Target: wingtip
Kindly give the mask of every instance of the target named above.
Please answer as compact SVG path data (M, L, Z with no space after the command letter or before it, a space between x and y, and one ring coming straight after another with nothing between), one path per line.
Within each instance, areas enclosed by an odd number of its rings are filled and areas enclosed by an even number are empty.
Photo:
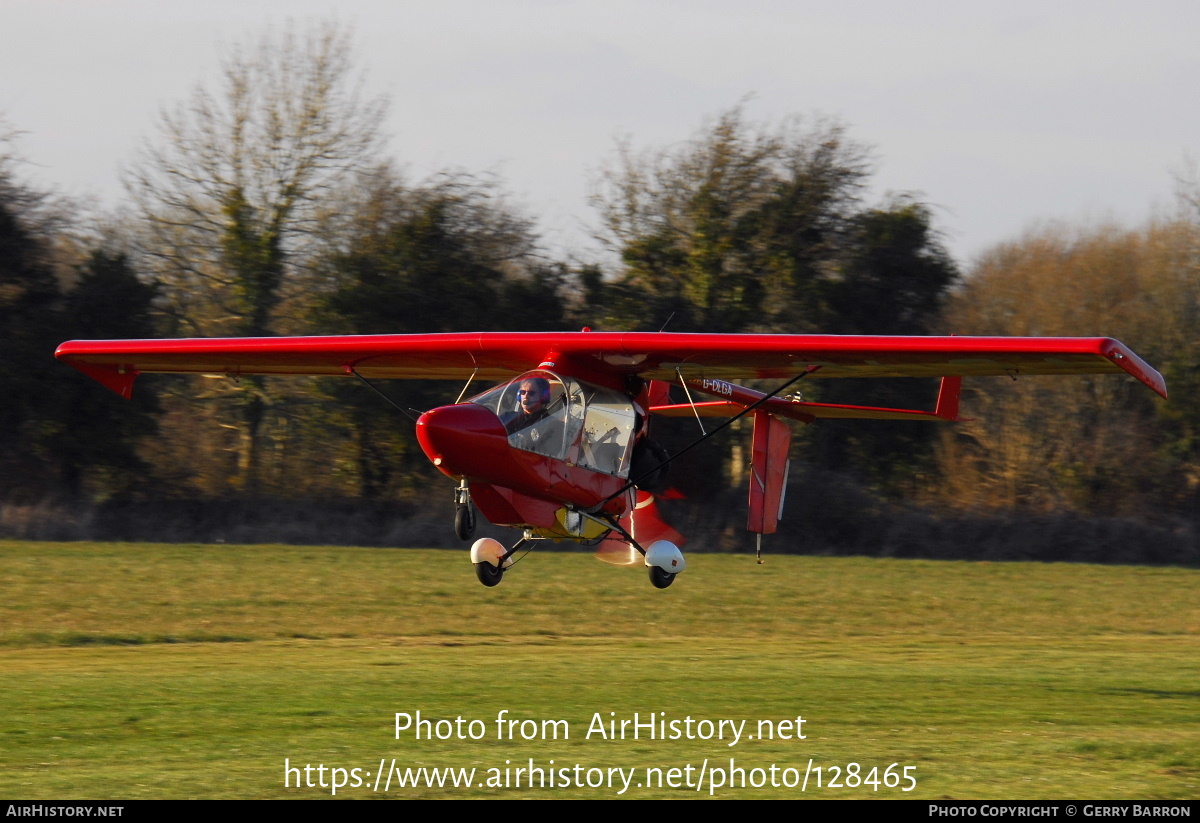
M61 360L125 399L131 399L133 386L136 379L140 372L134 368L125 366L101 365L83 363L73 360L68 356L58 356Z

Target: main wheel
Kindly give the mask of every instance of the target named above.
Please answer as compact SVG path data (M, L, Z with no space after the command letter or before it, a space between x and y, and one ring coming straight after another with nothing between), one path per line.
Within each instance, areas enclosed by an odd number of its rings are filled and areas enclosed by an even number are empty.
M664 589L671 586L677 574L668 572L657 566L648 566L649 575L652 585L659 589Z
M495 587L500 583L503 577L504 571L503 567L498 567L487 561L474 564L477 577L482 584L487 587Z
M465 505L457 506L455 514L454 529L457 537L463 541L470 540L475 531L476 521L473 508L469 502Z

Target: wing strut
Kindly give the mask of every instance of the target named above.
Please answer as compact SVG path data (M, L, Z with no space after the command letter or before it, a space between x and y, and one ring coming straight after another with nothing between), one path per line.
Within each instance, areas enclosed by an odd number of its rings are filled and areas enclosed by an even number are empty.
M455 402L455 406L460 403L465 395L472 381L478 372L478 367L476 367L468 378Z
M682 386L688 399L689 404L691 405L702 434L707 434L702 422L699 411L693 399L688 385L682 376L680 369L677 367L675 371L680 383Z
M413 417L409 410L402 407L380 389L365 378L351 365L347 364L344 369L357 378L386 401L415 423L417 422L417 418Z

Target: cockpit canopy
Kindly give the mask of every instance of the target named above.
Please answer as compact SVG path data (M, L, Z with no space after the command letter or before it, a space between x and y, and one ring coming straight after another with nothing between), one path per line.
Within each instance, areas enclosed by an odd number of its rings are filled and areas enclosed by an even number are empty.
M534 370L467 400L487 408L504 423L511 447L562 460L570 464L625 478L629 472L630 455L638 420L633 404L625 394L569 377L562 378L546 370Z

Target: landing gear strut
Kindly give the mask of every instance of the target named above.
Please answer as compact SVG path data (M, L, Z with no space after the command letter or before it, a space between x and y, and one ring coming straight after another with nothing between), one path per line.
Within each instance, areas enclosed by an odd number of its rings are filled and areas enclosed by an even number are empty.
M475 513L471 501L467 480L463 478L455 491L455 513L454 528L456 536L464 542L471 539L475 533L476 523ZM493 586L499 582L499 578L493 583L484 583Z

